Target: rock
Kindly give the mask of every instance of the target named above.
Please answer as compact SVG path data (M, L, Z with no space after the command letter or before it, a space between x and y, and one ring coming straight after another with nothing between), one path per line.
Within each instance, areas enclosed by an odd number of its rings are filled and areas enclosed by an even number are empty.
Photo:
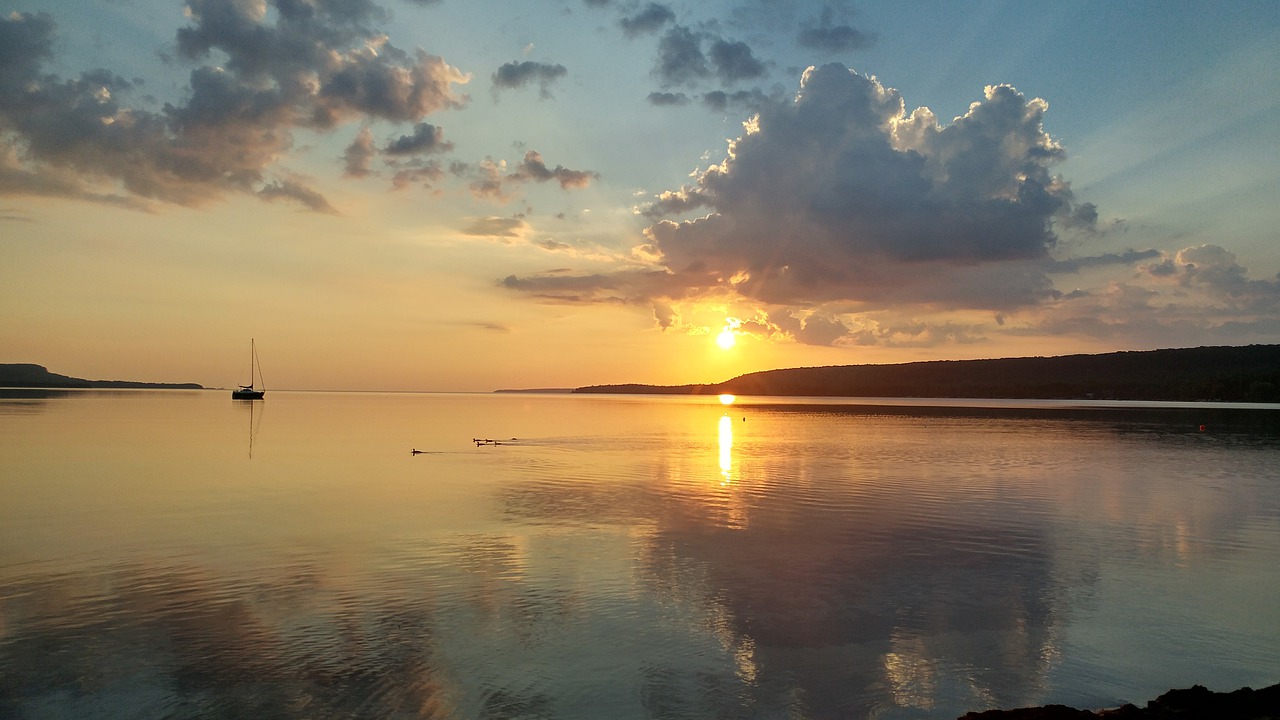
M1257 691L1247 687L1229 693L1216 693L1200 685L1187 689L1171 690L1148 702L1143 709L1129 703L1118 708L1095 711L1081 710L1061 705L1047 705L1042 707L971 712L963 716L960 720L1086 720L1092 718L1102 718L1108 720L1280 720L1280 683Z

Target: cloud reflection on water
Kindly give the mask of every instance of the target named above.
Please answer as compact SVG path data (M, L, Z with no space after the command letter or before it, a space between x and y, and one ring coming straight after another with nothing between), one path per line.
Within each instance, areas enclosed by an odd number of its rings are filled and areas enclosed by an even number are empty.
M975 704L1015 704L1040 695L1052 660L1058 655L1056 629L1065 609L1053 577L1051 542L1026 508L1006 508L1008 517L993 517L984 497L971 501L930 481L917 488L937 495L904 502L902 494L839 468L845 461L817 461L803 452L734 458L733 418L723 415L717 425L718 464L697 469L679 458L657 456L649 469L631 468L625 476L652 479L643 483L588 484L546 481L508 490L501 496L507 517L528 522L616 522L654 526L643 556L643 575L659 603L704 607L708 636L719 637L750 697L748 707L798 707L810 718L869 713L887 689L900 707L929 709L938 684L966 676L972 686L962 690ZM735 471L732 484L724 482L730 467Z

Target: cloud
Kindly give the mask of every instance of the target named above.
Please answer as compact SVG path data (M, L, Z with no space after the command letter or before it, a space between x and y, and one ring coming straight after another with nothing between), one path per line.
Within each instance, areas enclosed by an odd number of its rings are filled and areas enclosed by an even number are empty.
M1242 344L1273 341L1280 328L1280 275L1270 279L1252 279L1233 253L1217 245L1205 244L1184 248L1168 255L1160 254L1152 262L1139 265L1139 272L1127 278L1110 280L1103 288L1072 291L1028 312L1032 319L1005 330L1015 335L1066 335L1122 340L1131 346L1159 347L1184 346L1190 336L1199 344ZM1151 252L1135 253L1131 251L1120 255L1149 256Z
M470 321L462 324L484 330L505 334L511 333L511 327L505 324L491 321Z
M1152 277L1177 283L1180 287L1207 292L1220 301L1227 301L1234 309L1252 312L1280 312L1280 274L1273 280L1249 280L1247 268L1239 264L1235 254L1218 245L1204 244L1180 249L1173 257L1147 267L1147 271Z
M370 163L377 153L371 130L367 127L363 127L354 140L346 149L343 156L344 160L344 176L357 178L366 176L370 174Z
M815 21L800 30L797 39L798 44L802 47L829 53L840 53L872 47L876 39L874 34L863 32L847 24L837 22L831 7L827 7Z
M651 2L633 15L624 17L619 20L619 24L627 36L631 37L660 30L667 22L674 22L676 18L675 14L668 6Z
M508 171L507 162L487 159L475 164L460 162L451 163L449 169L454 175L469 181L471 191L476 197L505 202L511 198L516 186L529 182L541 182L555 181L565 190L584 188L593 180L598 178L599 174L593 171L573 170L560 165L550 169L539 152L530 150L513 170Z
M813 314L803 318L787 313L781 313L774 316L769 316L767 324L755 323L771 331L780 332L789 335L801 344L825 346L833 345L838 341L849 336L850 328L837 318Z
M655 91L650 93L647 97L647 101L652 105L657 106L680 106L689 104L690 100L688 96L682 93L659 92Z
M45 168L38 172L25 168L14 147L0 139L0 195L20 195L67 198L121 207L134 210L151 211L154 204L130 195L98 191L84 181L80 173L68 168Z
M1110 253L1099 255L1051 261L1046 267L1046 272L1057 273L1074 273L1086 268L1114 265L1132 265L1141 261L1159 257L1163 254L1154 248L1142 251L1128 250L1121 253Z
M226 54L231 89L246 93L259 88L264 80L272 81L275 89L259 99L274 101L299 126L324 128L359 115L395 121L415 121L432 112L461 105L463 100L453 94L451 86L467 79L462 73L421 49L409 54L389 44L387 37L363 25L381 14L372 3L362 1L301 3L290 0L250 3L226 0L187 0L188 14L195 24L178 30L177 48L189 59L200 60L216 49ZM277 14L275 26L265 23L268 4ZM189 105L208 111L217 109L194 102Z
M1072 207L1069 186L1049 174L1049 167L1064 155L1042 128L1044 101L1028 100L1010 86L988 86L984 98L949 126L940 127L925 108L906 115L898 92L838 65L809 69L795 101L766 106L731 147L729 158L699 174L696 185L681 190L685 203L710 206L715 212L699 220L657 222L646 233L672 270L706 266L726 278L745 273L751 278L736 289L764 301L783 303L832 300L963 303L978 307L1005 307L1035 302L1050 286L1033 263L1046 261L1056 239L1052 230L1055 215ZM988 273L988 264L1003 265L1009 272ZM973 281L996 284L974 289Z
M637 208L638 213L655 219L673 215L684 214L707 206L711 199L694 189L684 188L676 191L663 191L656 200L645 207Z
M587 186L590 181L599 177L597 173L590 171L571 170L558 165L553 169L547 167L540 153L529 150L515 172L508 179L520 181L529 180L540 182L555 180L563 189L580 188Z
M156 112L125 105L133 84L105 70L88 71L69 81L41 71L52 58L54 23L48 15L14 14L0 21L0 62L0 128L18 148L19 165L10 168L5 193L45 193L111 202L123 198L135 205L149 200L186 205L202 205L230 193L252 194L267 200L289 199L328 213L333 208L276 164L292 145L295 129L324 131L353 120L420 121L426 114L463 105L467 99L452 91L469 77L424 51L405 52L365 25L383 18L381 11L368 1L299 3L291 1L188 0L189 24L178 30L175 43L182 57L196 62L216 56L220 64L195 67L190 74L186 99ZM366 152L358 137L344 156L346 173L355 177L368 170Z
M664 87L683 85L692 85L710 76L711 70L706 57L701 48L701 39L688 28L678 25L669 29L660 39L655 67L653 73Z
M768 103L776 100L758 89L732 91L716 90L704 92L698 97L702 106L713 111L723 113L732 110L749 114ZM676 106L684 106L692 103L692 98L684 92L655 92L650 93L647 97L648 104L659 107Z
M703 94L702 102L705 107L720 112L725 112L732 108L749 111L758 109L773 100L758 89L741 90L730 93L721 90L711 91Z
M530 84L537 84L540 89L540 96L544 98L551 98L550 87L552 82L566 75L568 71L563 65L557 64L541 63L530 61L505 63L491 77L495 93L500 89L515 89Z
M258 195L264 199L272 201L280 199L294 200L315 211L337 215L338 213L320 193L307 186L298 179L291 178L270 182L258 191Z
M414 184L419 184L430 187L444 177L445 173L438 163L431 161L423 161L416 159L410 164L398 167L392 178L392 188L399 190Z
M702 82L714 79L730 84L761 77L766 73L766 64L757 58L745 42L727 40L710 33L696 33L684 25L676 25L667 30L660 39L653 74L664 87L695 86ZM708 44L707 52L703 51L704 39Z
M443 129L427 123L420 123L415 126L413 135L403 135L386 146L383 151L386 155L399 156L446 152L453 148L453 144L443 140Z
M453 144L443 140L443 128L427 123L417 123L411 135L402 135L388 142L382 149L376 148L370 127L363 127L344 153L344 177L359 178L372 174L371 166L373 159L382 154L385 166L395 171L392 177L392 188L401 189L416 183L432 185L444 176L444 171L436 161L425 159L419 156L448 152L454 148Z
M653 270L630 270L614 273L604 273L588 275L571 275L552 273L521 278L511 274L497 283L502 287L523 293L535 298L564 303L605 304L649 304L649 297L660 297L668 293L671 287L669 275L663 271Z
M505 238L517 238L522 237L529 227L525 221L517 218L512 218L491 216L476 219L460 231L464 234L474 236Z
M711 43L709 54L717 78L727 83L736 83L740 81L757 78L765 74L765 64L755 57L751 49L746 43L739 41L727 41L723 39L716 39Z

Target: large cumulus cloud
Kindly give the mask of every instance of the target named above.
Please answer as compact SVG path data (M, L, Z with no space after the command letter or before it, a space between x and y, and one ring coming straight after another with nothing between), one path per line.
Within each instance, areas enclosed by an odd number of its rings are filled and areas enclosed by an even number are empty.
M197 62L219 61L192 70L186 100L154 112L125 104L132 84L102 69L67 80L42 71L52 56L55 22L45 14L14 14L0 21L0 140L3 144L0 191L90 198L147 200L196 205L235 191L270 199L292 199L314 209L330 211L329 203L287 171L275 171L276 162L291 146L293 129L327 130L358 118L415 123L430 113L466 102L453 88L468 77L424 50L402 51L366 25L380 16L376 7L365 0L187 0L188 25L177 31L176 48L186 59ZM355 150L348 158L348 169L358 176L363 161Z
M788 303L834 300L960 303L970 307L998 308L1032 302L1051 286L1036 268L1054 246L1053 220L1073 208L1070 188L1049 173L1063 151L1043 129L1044 101L1028 99L1009 86L987 87L984 100L974 103L966 115L943 127L926 108L907 114L898 92L836 64L807 70L795 101L766 108L749 123L746 133L732 144L726 161L701 173L695 184L659 201L650 212L704 206L713 212L695 220L657 222L646 232L670 269L709 268L735 283L741 293L769 302Z
M657 221L645 230L649 251L686 294L730 293L775 306L813 307L838 301L848 309L888 303L948 308L1002 310L1034 304L1053 295L1051 250L1056 246L1055 221L1068 218L1077 225L1088 223L1089 212L1080 213L1068 184L1051 173L1064 152L1042 127L1047 104L1003 85L990 87L965 115L943 126L926 107L907 114L899 92L837 64L808 69L794 100L769 105L746 124L745 133L731 144L726 160L699 173L691 185L665 193L642 211ZM651 283L637 289L636 301L647 301Z

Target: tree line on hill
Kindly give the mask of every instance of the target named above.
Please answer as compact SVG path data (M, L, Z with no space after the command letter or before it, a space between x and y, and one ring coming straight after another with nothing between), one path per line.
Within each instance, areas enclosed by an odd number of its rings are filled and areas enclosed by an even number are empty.
M921 397L1015 399L1088 399L1246 402L1280 402L1280 345L1253 345L1242 347L1207 347L1083 355L955 361L933 361L886 365L858 365L781 369L746 374L721 383L666 386L632 384L591 386L574 389L579 393L729 394L742 395L845 397Z
M71 389L79 388L88 389L144 389L148 388L179 389L204 389L201 385L193 383L155 383L115 380L87 380L49 372L44 366L28 363L14 363L12 364L0 364L0 387L46 388Z

